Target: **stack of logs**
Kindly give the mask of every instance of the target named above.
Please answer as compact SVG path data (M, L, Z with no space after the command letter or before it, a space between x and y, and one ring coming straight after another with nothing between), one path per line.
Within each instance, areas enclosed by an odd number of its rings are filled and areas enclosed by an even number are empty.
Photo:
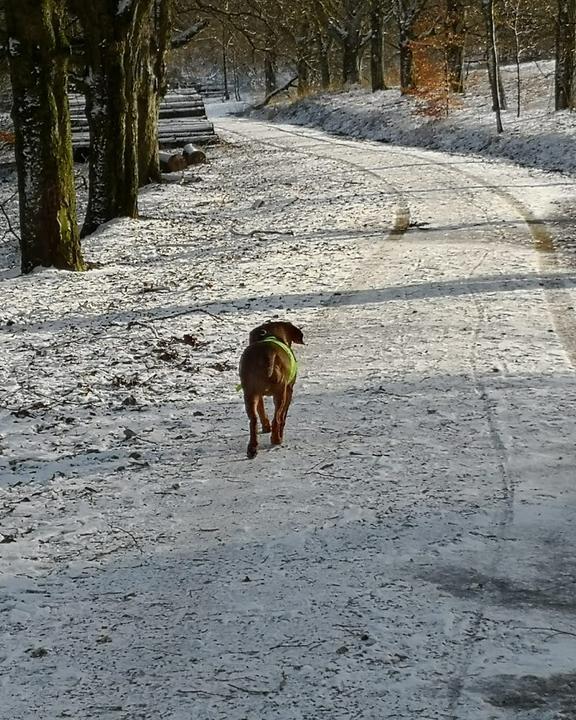
M196 89L186 89L175 92L170 92L162 99L159 116L159 141L160 147L180 147L190 144L198 145L214 143L218 139L212 123L208 121L203 99ZM85 98L81 95L70 95L69 99L72 128L72 135L73 145L76 158L85 157L89 149L90 141L88 123L85 113Z

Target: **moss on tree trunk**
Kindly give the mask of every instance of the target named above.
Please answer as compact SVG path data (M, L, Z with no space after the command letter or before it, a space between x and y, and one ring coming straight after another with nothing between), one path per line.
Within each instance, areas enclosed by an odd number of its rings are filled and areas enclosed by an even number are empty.
M51 266L72 270L84 270L77 223L70 123L67 95L67 76L68 50L63 28L64 4L62 0L7 0L5 4L10 68L13 96L13 118L15 127L20 213L21 260L23 272L30 272L35 266Z

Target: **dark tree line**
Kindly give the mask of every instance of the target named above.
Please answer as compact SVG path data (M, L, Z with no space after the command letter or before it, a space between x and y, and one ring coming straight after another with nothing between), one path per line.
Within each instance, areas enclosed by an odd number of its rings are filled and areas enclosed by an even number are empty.
M158 149L158 114L160 98L166 87L166 54L172 43L171 14L175 0L3 0L6 51L12 87L16 161L18 176L22 270L27 273L39 264L73 270L84 269L79 239L103 223L120 216L136 217L138 212L138 189L147 182L160 180ZM77 222L68 91L70 76L85 94L90 137L88 207L81 234ZM174 43L181 43L193 37L202 24L179 36Z

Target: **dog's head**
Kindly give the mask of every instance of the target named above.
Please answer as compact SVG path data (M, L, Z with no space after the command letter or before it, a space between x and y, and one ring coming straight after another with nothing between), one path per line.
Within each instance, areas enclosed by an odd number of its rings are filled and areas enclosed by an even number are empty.
M302 331L297 327L291 323L286 321L272 321L263 324L253 329L249 335L249 343L252 344L263 340L267 337L275 337L290 347L292 343L299 344L304 344L303 335Z

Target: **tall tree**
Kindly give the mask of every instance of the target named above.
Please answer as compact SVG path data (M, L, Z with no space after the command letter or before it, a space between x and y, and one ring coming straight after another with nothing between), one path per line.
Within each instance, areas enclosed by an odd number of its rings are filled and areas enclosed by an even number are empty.
M427 4L427 0L393 0L392 7L399 31L400 77L400 87L403 94L411 92L416 86L414 66L413 44L417 37L417 23Z
M363 48L370 36L370 32L367 26L368 22L368 0L318 0L315 5L315 9L321 21L327 28L331 36L340 45L342 66L341 75L343 86L357 84L360 80L360 59Z
M70 123L67 94L67 67L70 54L65 31L65 5L63 0L4 0L8 39L8 53L12 87L20 211L21 260L23 272L29 272L36 266L51 266L73 270L84 270L77 225Z
M159 182L161 178L159 161L158 130L160 100L166 90L166 55L170 44L172 0L155 0L147 29L143 34L143 43L138 71L139 75L137 86L138 140L137 146L138 158L138 185L143 186L150 182Z
M385 89L383 55L383 11L382 0L371 0L370 11L370 28L371 32L370 45L371 88L373 92Z
M148 50L147 35L150 25L153 0L72 0L75 12L83 28L85 39L86 74L85 78L86 108L91 142L88 207L82 231L86 235L108 220L121 216L136 217L138 210L139 167L138 154L139 133L138 120L138 97L142 74L142 63L146 61Z
M555 106L557 110L573 108L576 103L574 83L575 82L576 46L576 0L558 0L558 7L556 41L556 65L555 88Z
M496 115L497 132L502 134L503 130L501 115L502 104L501 93L501 84L499 81L499 68L496 33L494 14L494 0L482 0L486 31L486 46L487 54L488 72L493 104L493 109Z
M463 0L446 0L444 27L446 38L446 57L448 86L451 92L459 94L464 93L464 74L463 70L464 62L464 52L465 22L467 9Z
M323 89L329 89L331 82L330 50L333 40L326 27L320 20L317 13L313 13L311 18L314 30L314 44L316 55L316 61L320 86Z

